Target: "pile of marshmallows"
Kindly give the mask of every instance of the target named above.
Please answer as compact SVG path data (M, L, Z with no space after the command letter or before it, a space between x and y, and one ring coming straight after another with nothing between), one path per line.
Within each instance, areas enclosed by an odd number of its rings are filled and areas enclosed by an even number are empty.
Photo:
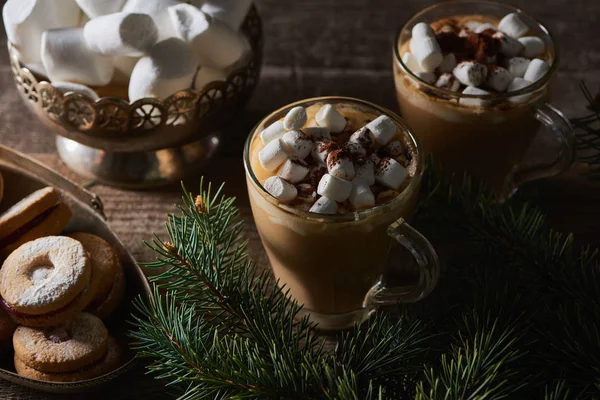
M396 124L388 117L383 115L372 121L352 134L347 142L341 146L331 141L331 133L340 133L345 129L347 122L343 115L331 104L324 104L315 115L316 126L305 127L307 120L306 110L302 107L293 107L283 119L274 123L262 131L260 138L265 146L258 154L259 162L264 169L278 174L268 178L264 184L264 189L281 202L287 203L297 200L302 204L310 206L309 212L324 214L335 214L338 210L338 204L348 200L354 209L373 207L377 203L370 187L376 183L388 189L398 190L407 176L407 172L403 165L391 157L380 158L374 151L376 144L385 148L387 153L399 156L403 151L403 145L398 141L392 141L397 132ZM301 183L312 173L316 173L327 168L320 178L316 192L310 183Z
M529 28L519 17L518 13L511 13L502 18L497 27L489 23L467 22L461 32L454 32L453 27L445 26L436 34L428 24L422 22L413 26L410 51L403 54L402 59L404 64L422 80L437 87L456 92L462 89L462 93L472 95L485 95L494 92L510 92L519 90L528 86L542 78L550 68L547 62L539 58L545 51L545 43L541 38L534 36L524 36L529 32ZM486 48L478 49L481 53L477 60L466 59L461 61L457 58L464 49L456 49L456 54L443 48L444 44L467 43L467 38L475 34L483 41L483 46L496 47L503 60L503 66L497 65L498 59L496 54L485 54ZM490 106L490 99L462 98L459 103L468 106ZM527 101L528 95L510 97L510 101L519 103ZM465 39L462 43L456 37Z
M94 98L99 96L87 86L124 85L129 84L128 95L131 102L146 97L165 98L178 91L192 88L201 89L209 82L227 79L227 70L245 57L250 47L245 37L238 31L251 6L251 0L192 0L190 4L177 0L8 0L3 9L3 19L9 41L15 46L21 62L35 72L45 75L58 89L82 92Z

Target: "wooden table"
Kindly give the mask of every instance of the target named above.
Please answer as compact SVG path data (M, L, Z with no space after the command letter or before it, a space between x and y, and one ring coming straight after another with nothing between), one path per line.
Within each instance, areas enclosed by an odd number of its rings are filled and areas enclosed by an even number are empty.
M227 134L231 138L228 145L203 173L208 180L216 183L227 182L225 193L237 197L239 206L245 218L251 253L265 266L267 262L251 217L245 186L241 155L242 143L252 126L267 113L295 100L322 95L348 95L372 101L394 110L396 106L391 65L392 38L396 29L414 13L435 1L411 0L305 0L299 1L255 0L263 18L265 37L265 55L263 73L258 87L245 112ZM600 88L600 42L597 37L600 2L563 0L547 0L543 2L518 0L511 2L524 8L549 27L559 41L561 63L555 87L554 103L570 117L585 114L585 101L578 87L579 82L584 78L594 93ZM103 198L109 223L138 261L150 261L153 256L142 244L142 239L151 239L151 232L162 233L166 214L172 212L181 195L180 187L165 188L158 191L129 192L98 185L91 189ZM83 180L71 174L55 155L54 136L26 111L15 89L6 51L1 51L0 59L0 142L35 157L79 182ZM545 200L541 205L549 214L551 224L559 229L573 231L585 242L600 243L596 206L600 193L596 185L580 177L579 171L575 171L544 183ZM104 392L85 397L94 398L164 398L161 392L152 393L147 389L149 380L139 371ZM0 381L0 399L53 398ZM188 183L188 189L197 191L197 179ZM2 47L7 38L2 28Z

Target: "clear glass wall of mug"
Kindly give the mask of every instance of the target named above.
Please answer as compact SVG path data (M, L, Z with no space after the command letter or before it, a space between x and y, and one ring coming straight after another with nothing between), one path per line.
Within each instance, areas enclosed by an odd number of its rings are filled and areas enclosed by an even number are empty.
M426 154L433 154L435 159L457 173L468 172L473 178L485 182L502 197L510 195L517 186L525 182L559 174L570 167L574 159L573 133L570 124L560 111L548 104L552 85L558 63L556 42L545 27L522 11L506 5L487 1L464 0L441 3L428 8L415 15L399 31L395 40L393 60L394 78L397 97L402 116L418 137ZM507 93L493 93L485 96L469 95L440 88L419 79L402 60L402 55L408 51L412 28L419 22L432 23L446 18L466 16L481 16L497 21L510 13L519 13L520 19L530 27L528 35L538 36L544 41L546 50L545 57L550 67L549 71L538 81L520 90ZM529 157L528 150L538 134L545 136L541 142L549 147L537 152L537 158ZM485 105L468 105L469 100L484 101Z
M418 301L432 291L438 279L439 267L436 254L429 242L406 222L412 215L418 195L423 172L423 160L419 145L407 126L397 115L379 106L356 99L341 97L322 97L294 103L274 112L258 124L250 135L245 146L244 159L249 197L255 222L275 276L283 287L304 307L303 311L324 330L343 329L366 320L379 305ZM351 108L353 112L366 113L375 118L383 113L392 119L410 147L412 156L411 180L398 196L386 203L358 211L327 215L308 212L280 202L268 193L262 185L266 178L258 161L257 150L261 144L260 133L268 126L284 117L291 108L301 106L307 108L324 103ZM401 282L399 287L387 287L382 279L388 268L406 268L409 263L388 256L390 249L398 245L407 248L415 258L419 277L418 282Z

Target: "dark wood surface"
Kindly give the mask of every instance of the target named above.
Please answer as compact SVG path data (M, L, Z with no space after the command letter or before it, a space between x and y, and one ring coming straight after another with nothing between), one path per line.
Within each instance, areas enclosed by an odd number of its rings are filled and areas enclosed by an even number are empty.
M267 265L249 210L241 158L242 142L252 126L263 116L274 109L296 100L322 95L347 95L373 101L394 110L396 106L391 65L392 38L398 27L414 13L435 1L407 0L305 0L299 1L255 0L264 22L265 54L263 73L258 87L245 112L238 116L233 128L226 133L230 138L227 146L203 172L207 179L216 183L227 181L226 194L236 196L245 220L252 253L263 265ZM511 2L525 9L548 26L560 43L560 65L553 103L571 117L585 114L585 101L577 86L584 78L594 92L600 88L600 41L598 37L600 2L579 0L554 0L536 1L521 0ZM98 185L91 188L102 197L110 224L138 261L148 261L153 257L142 244L142 239L149 239L152 232L162 233L166 214L173 211L181 193L179 187L167 188L157 191L129 192ZM549 213L550 224L561 230L575 232L583 242L600 243L597 205L600 193L595 184L579 176L582 167L578 165L577 170L541 184L543 201L540 205ZM32 155L78 181L83 182L68 171L55 155L54 136L26 111L15 89L6 51L0 51L0 143ZM139 370L105 391L101 391L88 398L164 398L161 392L150 393L148 381ZM0 399L53 398L0 381ZM197 179L187 184L190 189L197 187ZM5 47L5 34L2 28L1 45Z

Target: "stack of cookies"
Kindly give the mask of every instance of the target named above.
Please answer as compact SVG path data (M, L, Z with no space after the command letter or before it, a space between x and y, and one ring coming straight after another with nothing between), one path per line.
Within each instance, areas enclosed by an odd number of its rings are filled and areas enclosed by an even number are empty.
M31 194L0 215L0 258L3 262L0 271L0 342L9 349L11 336L14 349L14 362L17 373L30 378L56 382L72 382L94 378L114 370L120 363L120 352L117 343L110 335L103 322L121 302L125 289L124 271L117 252L106 241L94 235L82 232L59 236L70 220L71 212L54 188L46 187ZM0 176L0 198L3 181Z

